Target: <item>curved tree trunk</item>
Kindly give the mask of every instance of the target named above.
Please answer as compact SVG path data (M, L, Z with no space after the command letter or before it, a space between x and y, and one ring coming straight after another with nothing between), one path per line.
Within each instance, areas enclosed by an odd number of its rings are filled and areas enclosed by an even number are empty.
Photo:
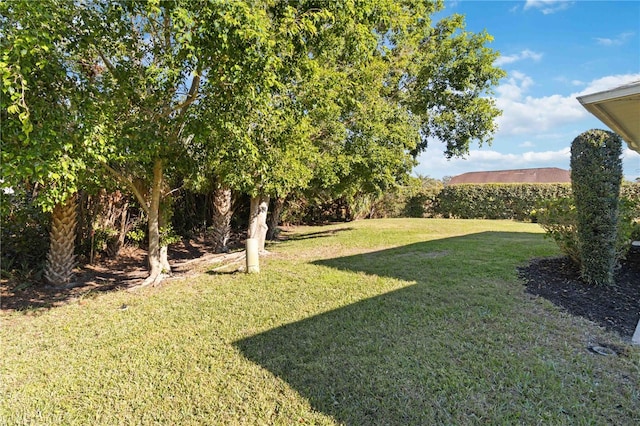
M260 252L264 252L266 235L268 228L266 223L269 201L269 197L265 195L261 195L251 198L250 209L250 214L248 232L248 238L258 239L258 249Z
M232 193L230 189L219 184L217 184L213 194L213 213L212 217L213 239L213 251L216 253L228 252L227 242L229 241L231 229L231 221L233 212L232 205Z
M277 197L274 201L270 216L268 218L268 230L266 236L267 240L275 240L282 213L284 209L286 197Z
M148 211L148 232L149 242L148 253L149 277L141 284L132 289L158 284L162 279L162 275L163 267L161 259L160 234L160 228L159 224L160 218L160 205L163 182L163 166L161 158L154 161L153 176L153 181Z
M73 269L76 265L75 246L75 242L77 219L77 198L75 194L62 203L60 203L55 206L52 217L52 225L50 233L50 248L48 253L44 271L44 276L47 282L54 286L62 286L69 285L72 281L74 277Z

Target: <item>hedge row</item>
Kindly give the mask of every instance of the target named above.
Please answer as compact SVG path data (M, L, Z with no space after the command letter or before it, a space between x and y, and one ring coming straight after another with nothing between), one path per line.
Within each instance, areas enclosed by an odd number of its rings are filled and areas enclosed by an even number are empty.
M494 219L508 219L525 220L530 218L530 213L542 200L570 196L571 184L462 184L446 186L438 197L436 206L437 212L445 217L469 219L473 218Z
M451 185L444 188L437 197L434 208L436 214L449 218L476 219L498 219L535 220L531 214L542 201L546 200L572 196L571 185L567 183L563 184L469 184ZM621 198L629 198L640 206L640 184L634 183L627 183L622 186L621 193Z

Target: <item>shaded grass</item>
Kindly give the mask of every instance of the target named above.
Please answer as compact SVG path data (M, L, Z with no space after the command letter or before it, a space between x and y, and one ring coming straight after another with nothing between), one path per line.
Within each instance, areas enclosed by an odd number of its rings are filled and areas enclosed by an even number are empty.
M112 293L31 315L12 314L2 317L0 356L0 423L7 424L352 424L523 423L630 424L639 421L640 352L589 322L565 314L543 300L525 295L515 269L533 257L558 254L553 244L543 239L537 225L501 221L412 220L365 221L324 227L296 228L292 239L269 247L273 254L264 260L261 275L205 274L138 294ZM600 357L585 350L591 342L609 342L628 348L626 356Z

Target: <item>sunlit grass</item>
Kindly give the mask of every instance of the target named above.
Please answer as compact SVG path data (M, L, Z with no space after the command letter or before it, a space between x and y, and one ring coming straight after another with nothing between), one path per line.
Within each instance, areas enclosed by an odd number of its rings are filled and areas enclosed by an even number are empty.
M291 239L268 246L272 254L263 260L261 275L205 274L134 294L119 292L85 297L79 302L49 310L3 315L0 333L0 424L354 424L525 424L632 424L640 421L640 352L589 322L566 315L546 301L526 295L515 268L534 257L558 254L554 244L543 239L538 226L505 221L403 220L362 221L323 227L302 227L286 233ZM586 350L591 342L608 342L627 348L626 356L602 357Z

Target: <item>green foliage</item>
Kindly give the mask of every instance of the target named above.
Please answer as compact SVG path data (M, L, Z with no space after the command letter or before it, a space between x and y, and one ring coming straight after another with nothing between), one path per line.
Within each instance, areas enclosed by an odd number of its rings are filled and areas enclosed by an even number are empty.
M580 246L579 248L576 219L576 209L572 197L562 197L541 201L536 209L537 222L546 231L546 237L553 239L563 253L569 257L572 261L579 265L581 261Z
M587 283L608 285L613 283L613 275L616 262L616 254L617 232L619 220L619 199L622 176L621 148L622 142L619 136L608 131L594 129L584 132L573 140L571 148L571 179L577 214L577 226L581 257L581 276Z
M33 279L37 281L44 265L48 249L49 235L48 228L50 220L50 214L44 213L35 200L37 191L26 191L23 186L15 188L12 192L2 192L0 199L0 239L1 243L0 260L3 276L18 274L23 279Z
M544 201L539 204L536 212L539 224L546 232L546 236L554 240L562 252L578 265L582 265L584 256L582 246L579 241L578 222L578 213L573 197L563 197ZM638 231L638 223L637 200L621 198L619 208L620 214L616 229L616 237L614 249L614 266L625 258L629 250L631 240Z
M449 185L444 188L437 197L435 211L444 217L465 218L536 220L535 216L532 212L541 201L569 196L571 192L571 186L567 184L462 184L460 185Z
M147 234L143 228L137 228L127 232L126 237L137 244L140 245L143 243L147 236Z
M470 142L476 139L479 143L490 142L496 127L494 119L501 114L492 97L492 87L498 84L499 80L506 75L504 71L492 65L499 54L486 46L494 39L484 31L477 34L465 31L464 17L460 15L453 15L439 21L433 28L428 31L428 35L417 47L415 56L412 60L415 66L406 86L408 90L406 101L413 113L420 117L422 139L419 149L426 147L429 138L436 138L446 143L445 154L448 158L468 153ZM406 46L407 50L414 46Z
M397 217L428 217L433 216L433 209L436 198L444 186L440 180L422 176L416 177L409 177L406 184L398 186L386 192L380 197L376 201L374 205L374 213L372 216L376 218Z
M397 185L390 188L381 195L362 193L351 198L345 197L334 198L331 192L318 192L308 191L297 194L288 198L282 216L282 222L290 224L312 224L370 218L428 217L433 215L433 204L437 195L442 188L442 182L428 177L418 176L420 177L409 177L404 185Z
M162 246L168 246L177 242L181 241L181 236L176 233L171 225L160 228L160 242Z
M16 187L25 183L39 185L38 197L34 200L45 210L50 210L59 202L63 201L78 190L92 155L90 143L84 140L90 128L85 122L92 99L88 86L88 79L80 71L81 65L73 49L78 35L72 28L73 12L67 1L48 0L0 2L0 76L2 80L2 94L0 98L0 120L2 124L2 147L0 161L3 165L2 178L7 186Z

